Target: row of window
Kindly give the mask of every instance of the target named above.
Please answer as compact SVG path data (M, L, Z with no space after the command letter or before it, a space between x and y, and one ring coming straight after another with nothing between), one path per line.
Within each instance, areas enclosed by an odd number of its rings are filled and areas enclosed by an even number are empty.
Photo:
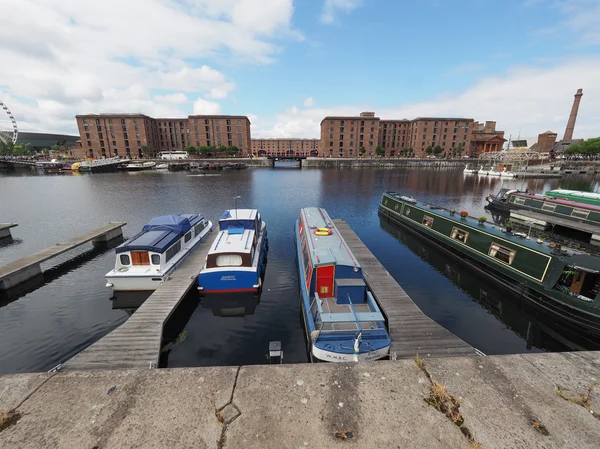
M511 265L516 254L515 250L510 249L495 242L491 243L488 253L489 256L508 264ZM469 232L453 226L450 236L453 240L459 241L461 243L465 245L468 239ZM433 227L434 217L424 215L422 221L423 226ZM407 209L407 215L411 212Z
M591 212L583 209L574 208L569 216L576 218L587 219L590 213ZM558 204L545 202L541 205L541 209L545 211L554 212ZM526 198L521 197L517 196L514 196L512 202L516 204L522 205L526 205Z

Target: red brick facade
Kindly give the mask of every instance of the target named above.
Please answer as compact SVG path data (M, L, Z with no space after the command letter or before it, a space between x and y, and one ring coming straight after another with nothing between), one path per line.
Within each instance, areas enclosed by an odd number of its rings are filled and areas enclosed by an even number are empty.
M319 144L319 139L252 139L251 144L252 150L252 154L259 157L266 156L284 157L285 156L301 157L318 156Z

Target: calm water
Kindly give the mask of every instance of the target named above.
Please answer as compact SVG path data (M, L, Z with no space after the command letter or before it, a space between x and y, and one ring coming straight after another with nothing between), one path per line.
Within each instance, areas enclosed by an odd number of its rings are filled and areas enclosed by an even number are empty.
M459 169L403 169L305 170L282 168L227 172L214 176L194 176L194 172L156 172L45 176L0 172L0 222L18 222L19 226L13 229L14 242L0 246L0 264L28 255L110 221L126 221L125 237L134 235L152 216L199 211L215 222L224 209L232 207L232 196L241 195L238 206L258 208L269 228L270 252L262 297L199 298L192 290L165 333L170 340L184 334L162 361L165 366L189 366L264 363L269 340L282 340L286 363L307 361L300 312L292 228L301 206L324 206L332 217L345 219L376 256L428 316L488 355L545 350L561 350L570 347L561 334L534 314L529 315L503 291L471 276L464 268L436 253L435 248L380 221L376 207L383 191L394 189L430 202L480 215L484 214L485 196L504 185L538 191L558 187L558 180L507 181L464 176ZM124 305L110 300L112 292L104 286L104 274L114 266L113 250L92 250L87 246L44 265L46 283L21 297L0 298L0 373L45 371L69 358L126 320L132 310L118 309ZM593 179L583 181L592 189L598 187Z

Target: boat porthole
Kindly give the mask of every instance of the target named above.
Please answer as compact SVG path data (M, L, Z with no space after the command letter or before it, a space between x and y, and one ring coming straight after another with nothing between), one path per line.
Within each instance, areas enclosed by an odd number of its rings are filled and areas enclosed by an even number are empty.
M333 346L329 344L327 344L326 346L325 344L325 349L328 350L333 350Z

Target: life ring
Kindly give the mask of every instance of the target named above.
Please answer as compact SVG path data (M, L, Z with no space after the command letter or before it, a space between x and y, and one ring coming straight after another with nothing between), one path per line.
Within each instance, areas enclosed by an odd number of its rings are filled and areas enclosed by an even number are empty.
M318 236L327 236L332 234L333 232L331 229L327 228L317 228L316 230L315 228L314 234Z

